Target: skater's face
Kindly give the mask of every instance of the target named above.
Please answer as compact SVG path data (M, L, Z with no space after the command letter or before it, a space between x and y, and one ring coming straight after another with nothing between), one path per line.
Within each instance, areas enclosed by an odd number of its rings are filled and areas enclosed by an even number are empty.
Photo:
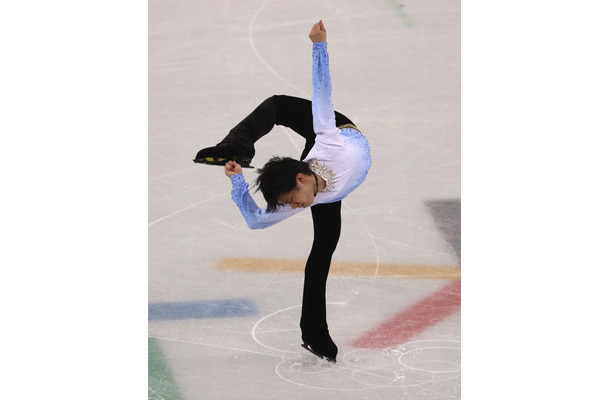
M282 205L290 205L293 209L298 208L303 208L311 206L314 200L315 182L315 177L299 173L296 178L296 187L292 190L286 193L281 193L278 197L278 203Z

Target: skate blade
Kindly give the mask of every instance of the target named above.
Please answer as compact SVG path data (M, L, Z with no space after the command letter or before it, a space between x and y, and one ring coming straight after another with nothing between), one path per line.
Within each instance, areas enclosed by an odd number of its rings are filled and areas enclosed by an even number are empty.
M324 356L316 352L307 344L303 343L301 346L305 349L313 354L318 357L322 359L326 359L327 361L332 363L336 363L336 358L332 358Z
M236 161L243 168L255 168L250 165L251 159L246 159L239 157L235 157L231 160L226 158L218 157L204 157L206 158L194 159L193 158L193 162L203 164L219 166L224 166L230 161Z

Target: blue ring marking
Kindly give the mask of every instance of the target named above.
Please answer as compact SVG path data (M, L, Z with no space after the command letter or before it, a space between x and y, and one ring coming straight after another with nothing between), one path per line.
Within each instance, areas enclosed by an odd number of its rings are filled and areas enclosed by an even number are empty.
M231 299L229 300L216 300L185 302L175 302L157 303L149 304L148 309L148 321L170 320L193 319L224 318L244 317L257 314L257 309L253 302L248 299Z

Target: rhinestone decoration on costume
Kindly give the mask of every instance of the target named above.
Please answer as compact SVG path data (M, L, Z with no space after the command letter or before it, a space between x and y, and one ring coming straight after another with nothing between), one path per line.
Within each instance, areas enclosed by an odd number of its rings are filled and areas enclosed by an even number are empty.
M312 171L324 179L326 183L326 187L324 190L332 191L334 187L335 179L336 176L334 172L328 168L326 165L321 162L316 160L312 160L309 165Z

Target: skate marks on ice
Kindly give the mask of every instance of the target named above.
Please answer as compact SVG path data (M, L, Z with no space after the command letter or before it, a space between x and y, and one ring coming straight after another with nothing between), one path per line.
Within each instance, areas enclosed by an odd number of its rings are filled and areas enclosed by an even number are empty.
M311 24L311 20L308 19L276 22L271 27L265 23L257 23L260 14L267 6L270 0L264 0L255 12L250 20L248 28L248 42L253 53L261 63L273 76L287 85L300 96L306 98L310 96L310 92L300 87L271 66L273 60L267 60L260 54L255 43L254 36L255 31L287 26L298 26L302 25L308 28ZM405 27L413 27L409 17L404 10L404 4L397 4L397 0L392 0L394 7L394 12L391 14L385 11L373 13L377 16L399 15ZM370 11L357 14L343 15L337 15L326 17L324 21L330 21L347 20L352 21L362 19L369 19L373 15Z
M283 358L275 367L275 374L281 379L292 384L315 389L345 391L358 391L380 389L395 389L405 394L415 394L420 398L459 398L461 372L460 367L460 341L443 339L435 340L421 340L404 343L393 348L377 349L356 349L339 343L339 348L348 351L338 358L337 364L333 364L309 354L300 347L300 332L298 325L301 306L297 305L278 310L260 319L253 327L251 333L253 340L265 348ZM346 303L326 303L330 313L341 313ZM295 328L285 328L291 325Z
M276 77L298 92L302 96L308 97L309 94L289 81L272 68L259 53L254 43L253 36L253 30L255 21L260 13L269 1L265 0L258 9L257 9L250 22L248 30L248 37L251 49L255 55L264 66Z
M281 353L285 355L287 353L293 355L300 353L300 331L298 322L300 317L300 313L301 305L298 305L285 308L274 312L262 318L255 323L251 331L252 339L261 346L273 351ZM279 340L281 337L286 338L288 337L295 340ZM284 328L285 325L294 326L292 329ZM328 305L337 303L327 303Z
M225 198L230 195L231 191L227 191L220 194L214 195L207 199L189 205L172 212L164 216L158 218L148 224L149 228L156 224L181 213L209 202L214 200L218 198Z
M426 340L407 343L397 348L380 350L359 349L348 352L334 364L312 357L302 357L284 360L277 364L276 373L280 378L295 385L318 389L345 391L357 391L386 388L391 389L406 389L408 393L420 393L419 398L435 398L438 393L443 398L459 398L459 384L461 375L459 358L460 354L460 342L445 340Z

